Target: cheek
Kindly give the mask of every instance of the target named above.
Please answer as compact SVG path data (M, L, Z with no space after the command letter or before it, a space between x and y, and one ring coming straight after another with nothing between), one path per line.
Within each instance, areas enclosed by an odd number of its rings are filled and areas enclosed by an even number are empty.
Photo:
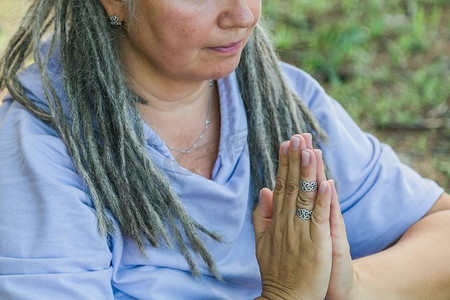
M164 24L165 32L163 32L165 39L170 40L172 45L177 45L188 48L201 46L208 38L211 31L212 25L210 18L204 16L201 12L193 11L188 12L186 11L169 11L164 18Z

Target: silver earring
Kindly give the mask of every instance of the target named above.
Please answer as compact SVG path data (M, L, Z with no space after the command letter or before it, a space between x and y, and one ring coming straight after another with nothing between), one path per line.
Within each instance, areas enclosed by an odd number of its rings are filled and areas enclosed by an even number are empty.
M116 26L120 26L123 24L119 21L119 17L115 15L113 15L109 17L110 19L110 24Z

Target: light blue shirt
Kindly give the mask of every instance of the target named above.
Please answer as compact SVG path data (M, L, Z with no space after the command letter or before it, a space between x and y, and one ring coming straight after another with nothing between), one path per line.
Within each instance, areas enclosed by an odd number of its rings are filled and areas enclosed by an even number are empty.
M118 231L116 235L104 237L98 234L95 208L86 191L87 187L79 177L65 146L55 131L25 110L23 106L7 97L0 109L0 299L250 299L261 294L261 285L258 266L255 256L253 228L251 222L252 204L249 197L250 179L246 116L234 73L218 81L221 117L221 133L218 157L210 181L179 166L163 142L148 126L144 125L148 153L167 175L173 188L180 196L188 212L194 219L208 228L223 235L225 243L217 243L202 235L202 239L212 254L224 279L222 283L211 276L202 260L195 257L203 277L196 279L192 277L184 257L177 252L162 245L158 248L147 247L147 259L142 257L133 243ZM339 197L353 257L364 256L381 250L399 237L428 211L444 190L431 181L423 178L400 162L390 147L381 143L374 137L361 131L337 102L327 95L315 80L302 71L282 63L282 68L291 85L317 118L330 137L329 144L323 149L325 158L339 186ZM20 75L29 95L40 107L45 107L40 77L33 65ZM52 58L48 71L63 98L57 58Z

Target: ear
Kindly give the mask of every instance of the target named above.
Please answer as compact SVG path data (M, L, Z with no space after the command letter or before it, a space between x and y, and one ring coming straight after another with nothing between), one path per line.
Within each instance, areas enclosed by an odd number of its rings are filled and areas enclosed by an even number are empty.
M104 8L108 16L111 17L112 15L116 15L119 19L119 21L123 21L124 20L125 12L125 6L123 2L123 0L99 0Z

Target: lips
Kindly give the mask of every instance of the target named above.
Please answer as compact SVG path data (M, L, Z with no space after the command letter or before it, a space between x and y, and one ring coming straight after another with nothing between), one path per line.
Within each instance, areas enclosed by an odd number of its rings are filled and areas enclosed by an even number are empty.
M239 49L240 51L242 45L242 41L238 41L230 44L216 47L212 47L208 48L210 49L217 52L227 54L233 54L239 52Z

